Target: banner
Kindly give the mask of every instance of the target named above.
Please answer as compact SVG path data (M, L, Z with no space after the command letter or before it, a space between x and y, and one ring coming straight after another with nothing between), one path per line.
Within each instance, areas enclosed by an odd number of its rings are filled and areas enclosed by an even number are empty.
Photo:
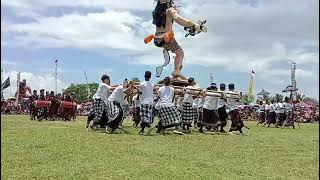
M2 91L10 86L10 78L9 77L2 83L1 87L1 91Z

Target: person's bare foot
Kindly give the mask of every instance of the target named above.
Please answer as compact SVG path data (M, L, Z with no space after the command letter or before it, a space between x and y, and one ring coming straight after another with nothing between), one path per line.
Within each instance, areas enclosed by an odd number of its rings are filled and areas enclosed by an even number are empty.
M175 77L176 79L179 78L182 80L187 80L187 78L179 72L176 71L172 72L171 76L172 74L174 80Z

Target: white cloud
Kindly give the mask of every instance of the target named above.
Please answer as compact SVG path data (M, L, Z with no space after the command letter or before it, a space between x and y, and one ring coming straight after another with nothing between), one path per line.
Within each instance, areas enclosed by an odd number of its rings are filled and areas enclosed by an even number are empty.
M119 49L140 50L139 45L137 45L137 41L143 41L135 37L136 33L132 26L138 26L142 19L128 12L107 11L103 13L90 13L86 15L74 14L70 14L59 17L51 17L41 18L36 22L21 24L17 24L3 23L6 28L2 30L5 33L17 33L17 35L12 37L16 40L14 45L27 46L31 45L41 47L74 47L88 50L91 49L107 49L105 48Z
M47 8L54 7L75 7L73 8L80 7L95 7L112 9L139 10L149 10L154 7L153 6L152 1L140 0L133 0L135 1L129 0L114 1L110 0L97 0L93 1L89 0L67 0L69 1L63 0L45 0L47 1L39 0L3 0L5 1L1 1L1 5L9 6L12 7L17 8L21 8L33 10L39 10L37 11L43 10Z
M6 65L17 65L17 63L13 61L1 60L1 64Z
M43 89L50 91L55 91L54 80L54 76L50 75L36 75L32 73L28 72L21 72L20 78L21 80L26 79L27 83L27 85L31 87L32 91L34 89L38 90ZM4 80L8 77L10 77L10 86L12 86L4 90L4 97L6 98L10 96L14 96L17 89L17 76L18 72L16 71L12 71L8 72L4 72L3 75L3 80ZM68 84L67 83L58 78L57 82L57 86L58 92L62 92L60 91L68 86Z

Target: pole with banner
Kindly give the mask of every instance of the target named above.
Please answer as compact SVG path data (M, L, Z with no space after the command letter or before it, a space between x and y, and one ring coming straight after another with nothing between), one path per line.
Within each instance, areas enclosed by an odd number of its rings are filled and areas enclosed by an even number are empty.
M90 93L90 88L87 78L86 72L84 71L83 70L84 73L87 85L87 96L88 100L89 100L91 92Z
M57 68L58 60L57 59L53 62L55 62L55 95L57 95Z
M213 74L210 74L210 84L212 84L214 80L213 78L214 78Z
M20 73L21 75L20 71L17 75L17 93L16 97L17 95L16 100L16 104L18 104L20 91L19 92L20 88Z

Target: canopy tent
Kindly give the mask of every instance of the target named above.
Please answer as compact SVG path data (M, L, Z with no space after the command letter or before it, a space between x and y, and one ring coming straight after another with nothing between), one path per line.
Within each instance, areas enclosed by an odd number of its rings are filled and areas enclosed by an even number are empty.
M312 108L315 106L305 103L306 102L301 102L297 104L298 106L306 108Z
M263 89L261 89L263 90L256 95L259 95L264 96L268 96L270 93L266 91Z
M315 99L311 98L307 98L309 97L305 98L304 98L303 102L307 104L312 106L317 107L319 106L319 101Z

